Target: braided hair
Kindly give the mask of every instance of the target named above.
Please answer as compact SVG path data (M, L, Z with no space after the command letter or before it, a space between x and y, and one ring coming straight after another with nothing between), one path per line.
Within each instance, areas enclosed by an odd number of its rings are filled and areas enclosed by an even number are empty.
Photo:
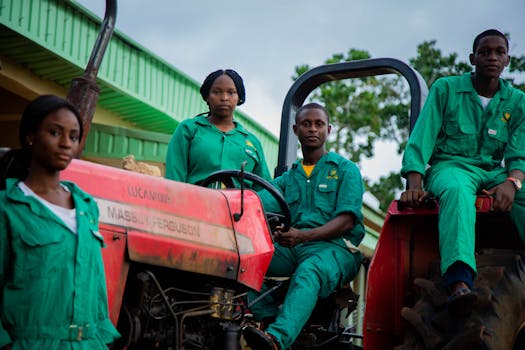
M230 77L233 81L236 88L239 99L237 103L237 107L241 105L245 102L245 89L242 78L236 71L230 69L222 70L223 69L212 72L208 75L201 86L200 91L202 98L206 101L209 95L212 86L216 79L222 75L226 75Z

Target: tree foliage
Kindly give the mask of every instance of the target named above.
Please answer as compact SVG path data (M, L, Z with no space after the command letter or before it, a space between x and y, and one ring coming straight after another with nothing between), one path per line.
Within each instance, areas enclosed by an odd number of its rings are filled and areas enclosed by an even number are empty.
M399 75L384 75L380 76L359 78L328 82L319 87L309 96L309 100L319 102L325 106L331 118L332 132L327 145L328 149L343 155L358 163L364 158L375 157L375 146L378 141L394 142L398 154L402 154L408 138L409 106L410 98L408 84ZM409 60L410 65L420 73L429 87L440 77L463 74L472 70L472 66L468 62L460 61L456 52L445 56L436 45L436 40L422 42L417 47L417 56ZM375 182L365 178L365 188L379 200L381 209L385 211L392 200L402 189L402 183L398 169L382 176ZM346 54L334 54L326 60L325 64L337 63L370 58L370 54L366 51L351 48ZM518 84L513 77L525 72L525 55L511 58L507 79L513 82L515 86L525 91L525 83ZM311 68L307 65L296 66L294 80Z

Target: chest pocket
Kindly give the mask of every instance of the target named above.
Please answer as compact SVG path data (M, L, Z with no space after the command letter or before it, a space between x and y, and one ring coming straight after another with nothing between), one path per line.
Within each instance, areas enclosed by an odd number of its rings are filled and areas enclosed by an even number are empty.
M14 248L20 253L16 255L15 266L15 272L21 280L26 280L33 278L45 278L56 274L64 265L65 261L70 261L67 248L67 239L75 239L71 233L69 238L65 229L59 228L52 221L52 224L48 223L43 220L39 220L39 222L32 222L27 224L25 230L17 234L20 236L19 247Z
M255 149L247 146L245 148L245 159L247 162L245 169L248 171L253 172L253 171L259 162L259 157Z
M502 160L505 150L506 146L509 140L509 129L508 122L504 121L499 118L493 117L488 121L485 129L484 130L482 153L488 155L492 156L493 159L498 160Z
M327 179L326 181L320 182L317 186L317 191L315 191L315 199L314 201L317 209L322 212L329 213L334 212L337 198L337 179Z
M295 186L291 185L291 183L290 183L286 185L284 196L292 214L292 222L296 222L300 214L299 206L300 204L300 189Z
M478 149L478 144L477 139L478 135L475 123L464 116L449 116L444 123L444 139L439 146L444 153L455 155L467 156L467 157L475 155Z
M187 164L188 171L191 175L194 171L198 171L202 164L206 166L217 166L220 160L217 155L221 148L219 140L211 140L217 142L215 149L210 149L210 136L207 140L198 130L191 140L189 144Z
M95 225L90 225L90 229L89 230L94 238L95 238L95 245L98 247L104 247L106 246L104 240L104 238Z

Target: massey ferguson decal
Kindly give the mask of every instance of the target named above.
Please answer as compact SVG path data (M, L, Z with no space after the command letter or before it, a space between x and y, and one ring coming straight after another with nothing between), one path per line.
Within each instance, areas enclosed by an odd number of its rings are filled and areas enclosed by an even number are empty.
M102 223L126 227L132 230L137 230L180 240L190 241L200 245L205 245L236 252L236 246L233 233L230 228L214 225L191 218L177 216L159 210L107 200L100 198L96 198L98 205L100 214L99 221Z

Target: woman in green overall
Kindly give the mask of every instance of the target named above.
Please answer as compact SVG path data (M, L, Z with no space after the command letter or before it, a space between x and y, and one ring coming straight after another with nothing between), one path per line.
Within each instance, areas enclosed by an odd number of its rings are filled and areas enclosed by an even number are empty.
M101 250L103 246L103 238L98 231L98 209L94 199L72 183L59 181L60 172L68 166L77 151L82 134L82 125L78 113L72 105L62 98L52 95L43 95L30 102L22 116L19 135L22 149L9 155L9 166L1 172L7 188L0 192L0 349L26 350L81 350L106 349L119 335L109 319L105 279Z
M209 112L182 121L177 128L169 143L166 160L166 178L182 182L197 184L216 171L226 169L235 169L240 170L242 163L246 161L245 171L251 172L267 180L271 180L260 141L251 133L246 130L234 117L235 108L245 102L245 89L242 79L235 71L227 69L213 72L207 76L200 89L201 95L209 107Z

